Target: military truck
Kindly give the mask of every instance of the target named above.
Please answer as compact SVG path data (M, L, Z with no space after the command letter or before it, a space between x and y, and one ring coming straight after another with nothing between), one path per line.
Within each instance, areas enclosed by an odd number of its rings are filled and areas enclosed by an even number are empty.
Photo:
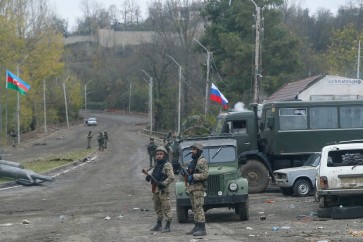
M184 168L192 161L190 148L196 141L203 144L203 155L208 162L209 172L209 176L207 180L207 190L205 196L204 211L214 208L226 207L234 210L241 220L248 220L249 216L248 197L248 179L242 178L238 168L237 149L237 144L235 139L230 135L223 136L211 136L187 138L180 141L179 148L180 152L179 161ZM176 183L176 204L177 218L180 223L188 222L188 212L191 207L189 196L186 190L187 183L181 175L181 180Z
M266 103L261 106L261 116L258 115L259 107L257 104L251 104L251 110L221 113L217 118L216 124L211 134L222 134L224 133L233 134L237 141L240 169L242 176L248 179L249 183L249 193L256 193L264 191L269 184L270 178L273 179L272 172L278 169L292 167L301 166L308 156L315 152L319 152L327 144L347 140L361 139L363 136L363 100L307 101L277 101Z

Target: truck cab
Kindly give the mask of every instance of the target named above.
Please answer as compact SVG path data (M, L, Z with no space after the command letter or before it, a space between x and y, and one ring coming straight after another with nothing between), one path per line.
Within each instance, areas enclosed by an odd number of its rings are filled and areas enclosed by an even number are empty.
M240 220L248 220L249 216L248 203L248 179L242 178L238 168L237 149L236 141L232 136L224 136L195 137L181 140L179 146L180 152L179 161L184 168L192 161L190 147L196 142L203 143L203 151L202 156L204 156L208 162L209 176L207 180L207 190L205 195L204 210L206 211L213 208L225 207L234 209L235 213L239 215ZM176 207L178 222L183 223L188 222L188 211L191 207L189 195L186 191L187 184L182 176L180 176L181 180L176 183Z

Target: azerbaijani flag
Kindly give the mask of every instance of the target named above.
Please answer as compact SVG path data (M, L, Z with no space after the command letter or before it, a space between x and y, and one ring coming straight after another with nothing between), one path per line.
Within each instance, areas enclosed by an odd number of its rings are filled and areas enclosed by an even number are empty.
M225 97L213 83L212 83L210 96L210 100L220 103L223 107L223 108L227 109L228 107L228 101Z
M31 86L12 73L10 71L6 70L6 88L13 89L17 91L21 94L24 95L29 91L30 87Z

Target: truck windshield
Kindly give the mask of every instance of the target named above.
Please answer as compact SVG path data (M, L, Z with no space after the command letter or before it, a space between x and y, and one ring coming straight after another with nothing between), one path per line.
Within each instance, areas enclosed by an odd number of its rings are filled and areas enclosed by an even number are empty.
M232 146L226 146L220 147L222 146L216 147L205 147L203 150L202 156L203 156L207 159L208 163L220 163L235 162L236 158L236 148ZM183 161L184 164L188 163L191 159L192 160L191 156L190 149L184 149L182 153L183 153L182 157Z
M223 131L223 126L225 122L225 119L223 118L219 118L216 123L212 130L212 134L218 134L225 133L221 131Z

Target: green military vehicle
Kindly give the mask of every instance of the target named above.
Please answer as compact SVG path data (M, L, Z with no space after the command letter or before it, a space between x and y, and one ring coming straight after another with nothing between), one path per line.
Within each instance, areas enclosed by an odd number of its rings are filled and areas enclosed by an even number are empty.
M249 110L237 112L230 112L222 113L218 116L216 124L212 132L215 135L227 133L233 135L237 141L240 169L242 176L248 179L249 183L249 193L255 193L264 191L268 185L273 171L284 168L301 166L309 155L320 151L326 144L346 140L362 139L363 135L363 100L309 101L303 101L296 100L292 101L280 101L272 102L261 105L255 104L251 105L253 111Z
M237 144L235 139L229 135L223 136L218 136L196 137L184 139L180 141L179 147L180 153L179 160L182 166L186 167L192 159L191 154L190 146L197 142L202 143L204 147L202 155L207 159L209 168L209 176L207 180L207 190L205 196L204 211L214 208L227 207L235 210L235 213L239 215L240 220L248 220L249 216L248 193L248 179L242 178L238 168L237 149ZM187 184L181 175L181 180L176 183L176 207L178 222L183 223L188 222L188 210L191 209L191 205L188 193L186 191Z

